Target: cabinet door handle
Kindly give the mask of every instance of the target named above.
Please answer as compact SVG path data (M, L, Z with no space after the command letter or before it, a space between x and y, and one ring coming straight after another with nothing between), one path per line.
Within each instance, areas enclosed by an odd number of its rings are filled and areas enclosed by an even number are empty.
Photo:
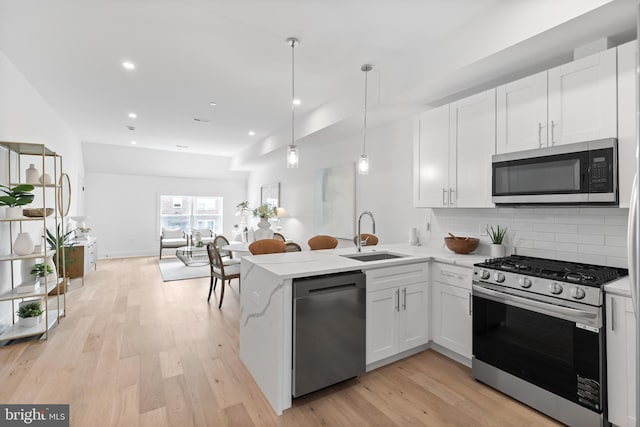
M452 193L456 193L455 192L452 188L449 188L449 207L452 207L456 205L453 202L453 198Z
M442 207L446 207L445 198L446 190L443 186L442 193Z
M554 131L555 129L555 123L552 119L551 124L551 144L554 145L555 143Z
M613 298L611 298L611 330L612 332L615 331L615 304L616 300Z
M468 295L468 308L469 316L473 315L472 314L472 296L470 292Z
M400 304L400 299L399 290L398 288L395 292L396 302L396 307L395 307L397 312L401 311L399 310Z
M542 147L542 139L541 141L542 127L543 129L542 123L538 123L538 139L539 147Z
M403 310L407 311L406 310L407 294L406 288L403 288Z

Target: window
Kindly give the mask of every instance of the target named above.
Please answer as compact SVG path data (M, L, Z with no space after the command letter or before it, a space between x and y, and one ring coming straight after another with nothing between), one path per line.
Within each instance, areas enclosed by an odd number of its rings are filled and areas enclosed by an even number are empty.
M181 196L169 195L162 195L160 198L160 228L179 228L188 232L193 228L211 228L215 234L222 234L223 227L222 216L223 197L217 197Z

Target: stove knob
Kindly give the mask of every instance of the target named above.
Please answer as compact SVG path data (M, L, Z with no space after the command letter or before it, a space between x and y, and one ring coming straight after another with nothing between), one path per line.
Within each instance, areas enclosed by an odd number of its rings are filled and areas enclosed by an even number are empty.
M550 285L549 283L548 289L552 294L557 295L562 293L563 292L563 288L560 284L556 283L551 283Z
M532 285L532 283L530 279L526 277L523 277L519 279L519 285L523 288L530 288Z
M586 296L585 290L579 287L574 287L570 289L570 295L575 299L582 299Z
M482 270L481 273L481 279L485 280L490 278L491 275L489 271L485 270Z
M505 277L503 273L497 272L494 275L494 280L499 283L501 283L505 281Z

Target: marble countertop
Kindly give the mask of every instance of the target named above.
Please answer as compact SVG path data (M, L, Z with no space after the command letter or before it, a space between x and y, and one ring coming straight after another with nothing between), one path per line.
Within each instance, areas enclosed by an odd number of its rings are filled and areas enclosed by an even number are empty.
M443 248L416 246L405 244L390 244L376 246L362 247L362 254L377 252L387 252L404 256L401 258L364 262L345 257L340 255L358 254L356 248L340 248L328 250L293 252L243 257L242 261L261 267L284 279L335 273L354 270L366 270L407 264L419 262L427 262L432 260L471 268L476 263L484 261L487 257L472 254L468 255L455 254Z

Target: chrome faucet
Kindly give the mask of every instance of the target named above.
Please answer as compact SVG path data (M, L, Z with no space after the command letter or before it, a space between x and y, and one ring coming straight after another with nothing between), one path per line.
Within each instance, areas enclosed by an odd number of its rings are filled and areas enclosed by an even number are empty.
M367 215L371 218L373 230L372 233L375 234L375 220L372 213L369 211L363 211L359 216L358 220L357 229L357 235L356 239L357 243L357 248L358 252L361 252L361 247L363 243L366 245L368 238L368 236L364 241L362 240L361 239L361 222L363 215Z

